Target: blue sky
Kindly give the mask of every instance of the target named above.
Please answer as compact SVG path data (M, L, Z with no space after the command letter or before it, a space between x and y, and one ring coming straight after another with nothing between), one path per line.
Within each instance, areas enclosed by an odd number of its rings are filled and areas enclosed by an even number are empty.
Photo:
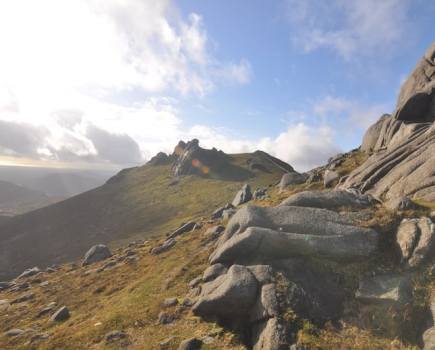
M120 167L141 164L160 150L170 152L179 139L199 138L203 146L220 148L227 152L244 152L262 149L287 161L301 171L322 164L329 156L358 146L366 128L382 114L392 112L400 86L434 38L435 2L416 0L334 0L220 1L82 0L59 2L55 0L5 0L0 5L0 74L3 78L0 84L0 163L71 167Z

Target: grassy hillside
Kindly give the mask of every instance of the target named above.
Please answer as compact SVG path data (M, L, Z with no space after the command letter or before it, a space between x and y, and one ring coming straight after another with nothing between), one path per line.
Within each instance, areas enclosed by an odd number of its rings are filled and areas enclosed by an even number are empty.
M209 227L222 222L208 223L206 218L202 228L178 237L176 245L170 250L158 256L149 254L150 249L158 244L159 239L151 239L147 242L118 248L110 261L116 261L116 265L101 272L95 270L106 265L108 261L85 267L73 267L69 264L61 266L55 273L45 273L29 278L30 290L18 292L0 292L0 299L12 300L28 293L34 293L34 298L30 301L0 308L0 333L13 328L30 329L27 333L15 338L0 336L0 349L66 349L129 349L152 350L159 349L176 350L182 340L193 337L212 341L202 349L237 350L246 349L237 336L213 323L206 322L192 315L190 308L181 306L189 292L188 282L202 274L207 265L207 259L213 248L213 242L204 234ZM385 332L379 325L391 325L391 319L398 321L410 316L406 311L390 318L393 309L386 310L383 315L376 314L357 303L353 298L355 285L359 277L375 266L379 269L391 263L391 252L383 251L363 263L336 264L332 267L346 279L347 292L346 311L339 325L328 325L323 329L318 329L308 321L302 320L303 326L298 335L298 341L309 349L410 349L417 349L417 347L397 338L397 334ZM178 208L178 213L191 213L189 217L199 220L205 212L199 208L200 203L212 201L217 202L226 195L219 194L214 181L198 182L198 178L186 177L182 182L182 188L167 190L171 194L167 200L156 204L168 208L176 193L187 198L181 199L187 208ZM321 183L288 187L287 191L279 193L275 187L269 190L269 200L255 201L251 204L266 206L275 205L290 194L306 189L323 190ZM421 271L413 293L417 303L427 304L430 292L435 290L433 275L426 271ZM379 209L375 216L376 220L366 224L378 229L388 238L393 226L402 218L395 213ZM72 314L69 320L59 323L50 322L48 315L37 318L39 311L53 301L59 306L66 305ZM163 168L144 168L125 175L129 180L125 188L136 188L140 177L157 173L163 174ZM119 329L128 334L128 338L110 343L106 341L106 334ZM156 235L160 227L162 235L181 220L174 217L169 223L154 224ZM160 311L175 316L175 321L168 325L159 324L158 319ZM194 199L199 201L197 205L187 199L192 187L200 184L203 191L197 190ZM179 305L165 308L163 304L164 300L172 297L178 298ZM139 201L140 195L135 196L124 194L124 198L136 201L129 208L147 203ZM31 340L37 334L48 334L48 338L43 340ZM152 178L166 184L166 174ZM228 196L233 196L231 187L239 184L227 183ZM164 216L156 210L153 214L159 217ZM206 198L207 193L220 198ZM138 259L127 259L133 253ZM406 332L410 333L412 326L410 322ZM406 216L416 214L411 212L400 214ZM145 187L142 193L149 195ZM355 317L356 310L361 317ZM269 182L264 177L261 181ZM215 207L210 205L209 211ZM347 162L340 171L345 169Z
M91 245L98 243L111 243L114 247L126 239L150 237L167 233L183 222L195 217L207 216L218 207L231 200L244 182L250 183L253 188L266 186L278 182L283 173L283 169L272 164L263 154L241 154L228 157L228 166L237 181L227 177L224 181L214 177L212 171L206 176L184 176L175 181L171 171L171 165L152 166L148 165L123 171L111 179L103 186L57 204L15 218L0 225L0 280L15 276L24 269L35 265L46 266L52 263L70 260L82 255ZM253 158L265 164L266 169L252 170L247 162Z

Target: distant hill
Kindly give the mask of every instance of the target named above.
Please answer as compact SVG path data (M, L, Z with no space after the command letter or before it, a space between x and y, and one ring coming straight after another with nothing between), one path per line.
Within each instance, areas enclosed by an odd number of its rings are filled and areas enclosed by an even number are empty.
M28 167L0 166L0 180L6 181L32 189L46 194L53 197L62 197L67 198L87 191L102 185L109 178L114 174L114 172L106 171L77 170L73 169L56 169L50 168Z
M62 199L48 196L45 193L37 191L5 181L0 181L0 216L10 216L22 214L34 210L54 203ZM0 217L0 222L2 221Z
M207 172L199 176L197 174L174 177L174 157L168 159L163 165L148 164L140 167L123 170L100 187L51 206L22 215L5 222L0 228L0 280L12 277L28 267L36 265L45 266L52 263L70 260L82 255L92 244L99 243L119 242L134 237L150 237L172 230L184 221L194 217L210 215L217 207L231 201L243 183L250 183L255 188L276 184L290 166L262 152L250 154L227 155L220 153L218 164L208 163ZM226 176L222 177L224 169L228 169Z

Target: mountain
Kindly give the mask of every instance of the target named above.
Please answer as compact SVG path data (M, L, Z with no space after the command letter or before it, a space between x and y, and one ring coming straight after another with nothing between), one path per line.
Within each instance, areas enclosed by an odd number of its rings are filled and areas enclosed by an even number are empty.
M382 117L366 131L361 148L331 157L326 164L303 174L297 173L288 165L262 152L249 154L227 155L215 149L202 149L197 140L179 143L173 154L159 153L143 167L123 170L101 187L58 204L7 220L1 225L0 262L4 276L15 275L22 268L57 260L70 262L45 269L30 268L13 280L0 283L0 349L133 349L312 350L316 349L397 350L435 349L435 159L434 155L435 109L435 47L434 43L403 85L395 112ZM95 242L110 242L109 247L99 244L87 250Z
M54 203L60 200L60 198L49 197L44 193L16 185L12 183L4 181L0 181L0 214L4 216L12 216L22 214Z
M87 191L102 185L107 179L113 175L113 172L105 171L76 170L72 169L57 169L49 168L27 167L0 166L0 180L6 181L44 193L52 197L60 197L67 198Z
M263 152L244 154L228 155L215 150L205 150L199 147L197 141L193 141L185 151L177 155L178 149L162 165L147 164L141 167L126 169L110 179L103 186L71 198L60 203L13 218L0 226L0 279L11 278L27 267L35 265L45 266L75 258L81 255L90 246L97 243L112 243L135 237L152 237L171 230L182 222L194 217L208 215L219 206L231 201L235 193L245 182L251 184L252 188L265 187L277 183L283 174L292 167ZM184 176L179 170L181 164L195 164L194 171L187 171ZM196 149L192 159L192 148Z

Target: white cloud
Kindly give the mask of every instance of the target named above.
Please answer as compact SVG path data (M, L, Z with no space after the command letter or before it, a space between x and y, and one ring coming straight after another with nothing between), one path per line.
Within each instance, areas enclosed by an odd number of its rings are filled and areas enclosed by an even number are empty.
M377 120L383 114L387 111L391 110L391 107L385 104L366 105L356 100L351 100L341 97L327 96L314 102L312 108L313 114L321 119L326 123L333 123L337 120L337 125L344 129L345 129L351 125L354 130L356 125L360 130L365 130Z
M247 84L252 76L251 64L243 58L239 63L221 61L215 56L201 16L193 13L184 18L178 11L173 0L146 1L138 0L81 0L62 2L55 0L6 0L0 2L0 121L21 125L47 130L44 139L36 139L37 147L32 149L33 155L45 159L61 160L63 158L92 161L99 160L118 162L123 158L119 155L108 160L107 149L101 140L113 139L135 153L134 157L126 157L126 161L139 161L139 155L131 139L142 147L141 158L147 158L162 145L172 145L180 136L180 120L175 100L164 96L173 95L182 98L188 95L200 97L210 92L220 84ZM94 127L102 131L98 136L100 148L86 131Z
M300 1L296 0L286 0L291 27L291 34L293 41L305 51L309 52L323 48L331 49L346 60L369 56L381 52L385 55L392 49L401 45L409 27L407 15L409 0L366 0L362 1L356 0L333 0L329 1L315 0Z

